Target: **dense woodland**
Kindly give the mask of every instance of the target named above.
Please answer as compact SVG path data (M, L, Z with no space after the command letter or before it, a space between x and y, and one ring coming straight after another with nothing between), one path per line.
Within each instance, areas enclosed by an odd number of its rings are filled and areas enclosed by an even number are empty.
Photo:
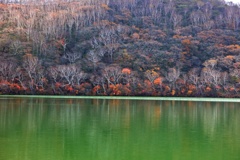
M135 96L182 96L215 97L240 97L240 6L232 3L227 3L222 0L83 0L67 1L55 0L49 1L19 0L15 2L11 0L0 0L0 94L38 94L71 95L112 95Z

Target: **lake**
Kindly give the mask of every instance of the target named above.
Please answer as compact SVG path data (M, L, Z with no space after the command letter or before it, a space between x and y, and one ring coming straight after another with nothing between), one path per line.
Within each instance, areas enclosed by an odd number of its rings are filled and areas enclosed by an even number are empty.
M53 98L10 98L0 98L0 160L155 160L159 159L166 160L240 160L240 103L226 102L204 102L149 100L93 99Z

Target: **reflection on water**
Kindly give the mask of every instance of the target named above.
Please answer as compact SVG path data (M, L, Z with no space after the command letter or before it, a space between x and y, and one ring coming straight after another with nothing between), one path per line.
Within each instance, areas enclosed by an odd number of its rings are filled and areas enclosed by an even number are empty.
M201 159L229 159L239 159L240 155L240 124L240 109L238 103L200 102L158 101L111 100L71 99L45 99L18 98L14 99L0 99L0 160L45 160L49 159L68 160L80 159L89 160L110 160L127 159L131 160L168 159L174 160Z

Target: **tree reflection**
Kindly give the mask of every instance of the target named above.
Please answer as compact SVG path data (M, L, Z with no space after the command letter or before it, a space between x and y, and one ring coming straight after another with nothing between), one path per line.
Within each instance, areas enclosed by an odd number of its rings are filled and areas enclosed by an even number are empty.
M5 147L0 147L0 155L0 159L9 159L6 154L1 153L9 153L14 150L15 155L11 159L37 159L47 159L43 156L48 154L49 158L58 159L77 159L81 158L88 159L113 159L121 159L120 156L130 159L135 159L141 154L140 160L146 158L149 153L158 153L160 148L163 153L172 146L179 147L180 151L172 150L173 153L178 154L182 151L197 148L198 141L201 144L208 139L220 145L219 138L226 147L234 146L236 149L240 149L238 135L240 132L240 109L237 103L197 102L163 101L106 100L94 99L54 99L28 98L24 99L20 98L14 99L1 99L0 108L0 144ZM157 158L152 155L152 159ZM144 148L147 145L149 149Z

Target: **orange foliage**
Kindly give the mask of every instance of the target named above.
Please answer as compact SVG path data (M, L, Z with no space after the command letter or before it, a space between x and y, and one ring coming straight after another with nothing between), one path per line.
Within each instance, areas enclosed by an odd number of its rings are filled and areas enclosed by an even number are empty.
M151 85L151 82L149 80L145 80L144 83L147 88L149 87L150 89Z
M240 49L240 45L230 45L226 47L228 48L227 49L233 50L238 49Z
M177 34L178 35L174 35L173 38L176 39L180 39L181 37L181 36Z
M190 39L185 39L181 41L181 42L185 49L186 54L190 52L190 46L192 43ZM185 55L184 51L182 54Z
M211 92L212 89L210 87L206 87L205 92Z
M109 90L108 90L110 93L110 95L118 95L116 96L123 95L130 95L131 91L128 87L127 85L118 84L114 85L112 84L110 85L109 86Z
M103 9L108 11L112 9L110 8L108 8L110 7L106 4L101 4L101 6Z
M193 92L192 90L188 90L187 95L191 95Z
M157 85L161 85L162 83L162 78L160 76L158 79L157 77L154 81L154 84Z
M235 56L229 55L224 58L227 59L231 60L231 61L235 59Z
M94 87L93 90L93 94L96 95L97 91L101 89L102 88L98 85Z
M121 84L117 84L114 89L113 92L114 90L114 95L121 95L121 91L119 90L121 86Z
M171 94L173 97L176 93L177 92L173 89L171 92Z
M131 74L131 70L128 68L123 68L122 71L123 74L127 74L130 75Z
M187 91L186 90L185 88L181 88L181 94L183 94Z
M170 91L170 87L169 86L165 86L165 92L169 92Z
M117 87L118 87L118 83L116 86L112 84L111 85L110 83L109 88L110 95L120 95L121 92L119 91Z
M133 33L132 38L135 39L139 39L140 37L141 36L137 33Z
M196 86L194 85L189 85L188 88L187 95L191 95L196 89Z
M190 85L188 86L189 90L196 90L196 86L194 85Z
M189 39L185 39L181 41L184 46L188 46L191 45L191 40Z
M236 90L235 89L234 87L230 87L229 90L230 91L232 92Z

